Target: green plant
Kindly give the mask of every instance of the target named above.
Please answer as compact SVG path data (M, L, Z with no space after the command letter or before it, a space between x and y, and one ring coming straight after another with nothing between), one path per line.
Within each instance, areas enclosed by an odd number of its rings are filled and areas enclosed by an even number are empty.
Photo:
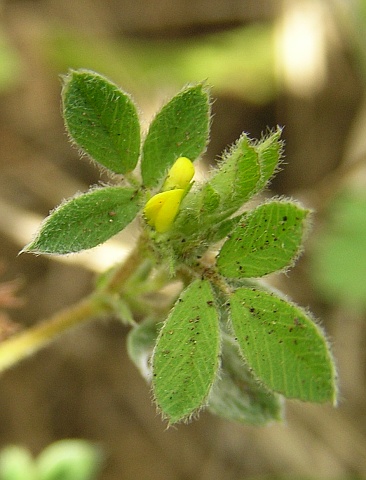
M205 182L191 182L194 171L193 161L202 155L208 142L210 121L210 100L207 86L201 83L187 86L164 106L152 122L140 148L140 126L136 108L130 97L107 79L91 71L76 70L63 77L63 110L66 127L73 142L100 166L112 174L115 185L97 187L66 202L52 212L42 225L36 238L22 250L39 254L66 254L94 247L122 230L136 218L139 226L139 237L127 260L101 276L91 296L41 325L10 340L0 348L0 366L4 368L35 350L61 332L94 316L116 315L132 326L128 339L129 356L151 382L155 401L164 418L171 423L188 420L206 406L213 412L229 419L259 425L282 418L282 396L315 402L336 401L336 373L329 347L324 334L308 312L291 302L260 279L268 274L286 270L299 256L308 227L310 212L287 198L273 198L253 208L246 203L264 189L276 171L282 155L281 129L277 128L259 141L254 141L244 134L223 156L219 165ZM169 297L162 296L161 292L169 285L177 287Z
M26 448L14 445L11 445L3 449L0 453L0 480L89 480L96 479L100 469L102 458L101 450L85 440L67 439L58 441L48 446L34 459Z

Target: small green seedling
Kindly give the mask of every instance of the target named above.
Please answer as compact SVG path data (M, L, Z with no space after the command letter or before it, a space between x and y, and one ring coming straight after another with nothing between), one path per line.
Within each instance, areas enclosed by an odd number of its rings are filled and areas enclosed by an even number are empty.
M264 189L278 169L282 154L281 129L277 128L259 141L253 141L245 133L222 156L217 168L202 182L194 180L194 164L204 153L208 142L211 118L209 90L204 83L189 85L169 101L156 115L142 141L137 110L129 95L105 78L91 71L76 70L63 77L62 101L65 123L72 142L103 169L110 172L113 183L108 186L98 186L65 202L51 213L34 239L23 251L39 254L68 254L97 246L122 230L133 221L137 222L139 235L127 261L107 272L99 279L95 292L79 306L54 321L59 327L44 335L45 342L68 327L96 315L116 314L132 326L128 339L128 350L131 358L152 385L153 397L161 414L170 424L188 420L203 408L231 420L259 425L282 418L283 397L315 402L337 402L336 372L329 346L323 332L308 312L291 302L264 281L266 275L287 270L299 257L309 226L310 211L290 199L273 198L262 203L248 202ZM176 286L171 298L163 294L169 285Z

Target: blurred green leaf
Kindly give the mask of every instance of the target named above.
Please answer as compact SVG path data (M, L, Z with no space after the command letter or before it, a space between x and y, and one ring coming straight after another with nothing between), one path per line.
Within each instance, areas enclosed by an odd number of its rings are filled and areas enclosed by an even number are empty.
M141 164L141 170L144 185L150 187L156 186L158 182L162 180L167 171L179 157L184 156L193 161L204 152L208 141L209 134L210 108L208 90L201 83L184 89L170 100L158 113L151 123L143 145L143 154Z
M177 86L191 82L199 82L207 78L209 83L215 86L216 91L227 93L254 103L264 103L273 99L277 92L279 84L276 80L275 53L275 29L272 23L256 23L245 27L188 39L147 40L123 38L119 43L108 37L89 36L83 35L66 27L53 27L43 38L43 50L48 59L54 64L56 71L64 71L65 69L86 67L116 79L127 90L136 94L161 92L161 85L167 84Z
M102 456L100 449L89 442L82 440L67 439L56 442L50 445L41 452L37 459L37 467L38 473L37 480L95 480L101 466Z
M63 88L62 92L63 108L63 113L67 129L73 141L93 159L114 173L123 174L130 172L135 168L139 156L140 144L140 126L136 108L130 97L107 79L96 73L84 70L72 71L63 78Z
M139 370L142 376L146 379L151 379L151 367L149 362L158 335L159 329L155 320L147 319L140 323L130 330L127 337L127 351L130 358Z
M334 200L329 209L329 217L322 229L314 239L312 253L312 275L319 291L329 300L338 304L343 304L364 311L366 307L366 196L364 191L345 191Z
M35 239L22 250L35 253L62 254L77 252L97 246L122 230L134 219L140 208L140 200L135 190L131 188L113 187L105 187L92 190L85 194L76 197L61 205L51 213L42 225Z
M233 293L230 298L232 326L240 348L241 353L254 375L269 388L289 398L293 398L320 403L328 401L335 402L337 394L336 385L336 373L329 347L322 331L302 309L270 293L256 289L240 288Z
M212 290L208 281L196 280L187 287L180 296L168 318L160 331L157 343L153 353L153 391L156 402L163 415L172 423L188 419L204 405L215 378L219 365L219 352L220 348L218 315Z
M242 216L241 220L221 249L217 261L217 265L221 274L228 277L237 278L244 278L259 277L282 269L291 265L299 254L306 227L306 219L310 211L304 209L289 201L277 200L262 205Z
M278 421L282 419L283 411L283 403L280 396L269 391L259 384L257 380L253 377L239 353L236 342L229 336L226 333L223 338L222 349L222 356L220 373L210 393L208 407L211 412L222 417L233 421L260 426L268 423L272 421Z
M21 58L20 56L11 45L6 36L3 32L3 30L0 26L0 91L1 91L16 85L20 79L21 67Z
M35 464L30 452L26 449L20 446L10 445L3 449L0 454L0 480L39 480L36 474Z

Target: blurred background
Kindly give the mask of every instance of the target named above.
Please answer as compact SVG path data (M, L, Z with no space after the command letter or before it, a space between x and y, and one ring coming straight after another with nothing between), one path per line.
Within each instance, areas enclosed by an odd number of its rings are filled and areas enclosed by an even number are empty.
M63 199L102 180L98 170L85 158L81 160L65 134L60 108L60 75L70 68L89 68L106 75L134 96L145 126L163 103L186 83L207 79L214 89L212 140L204 161L212 165L225 147L245 131L257 139L268 127L285 126L286 156L283 169L274 180L267 195L285 195L300 199L305 205L315 209L314 226L301 261L286 276L276 277L272 281L319 318L331 341L340 377L340 400L338 408L286 401L286 424L257 428L225 422L204 412L196 422L167 430L151 402L150 390L126 355L125 339L128 329L113 319L92 323L71 331L33 357L0 376L0 449L10 443L23 445L36 454L53 441L65 438L84 438L102 445L106 460L101 479L197 480L292 479L366 479L366 414L365 393L366 337L366 33L366 0L179 0L172 2L164 0L2 0L0 6L0 338L32 325L91 292L95 275L123 257L132 238L114 239L103 247L64 259L17 255L22 246L30 240L42 218Z

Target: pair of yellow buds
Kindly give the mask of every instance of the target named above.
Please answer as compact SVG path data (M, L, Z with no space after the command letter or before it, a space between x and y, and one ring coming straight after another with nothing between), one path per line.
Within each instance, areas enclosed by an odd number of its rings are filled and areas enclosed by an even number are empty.
M194 174L194 167L192 162L186 157L179 157L175 162L169 171L160 193L153 196L146 204L144 208L144 214L147 221L150 226L154 227L157 232L163 233L169 230L179 210L181 202L189 186Z

